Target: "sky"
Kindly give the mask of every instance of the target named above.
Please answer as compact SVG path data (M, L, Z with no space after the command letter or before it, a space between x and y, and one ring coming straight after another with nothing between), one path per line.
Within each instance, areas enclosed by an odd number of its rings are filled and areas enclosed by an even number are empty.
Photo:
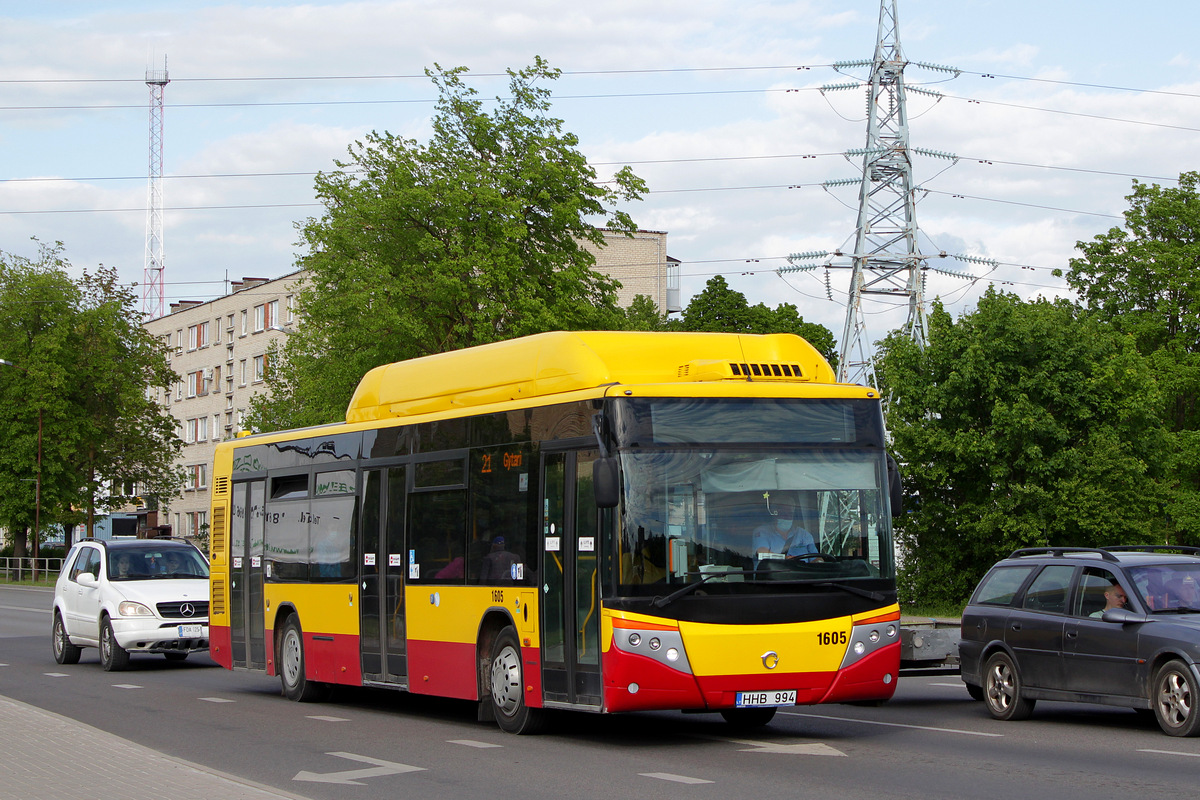
M569 3L559 0L260 3L69 1L34 3L0 0L0 251L33 258L39 242L60 242L75 269L113 266L127 283L142 283L145 268L150 134L147 70L166 67L163 200L165 300L210 299L226 292L226 280L286 275L302 254L295 224L322 213L312 190L315 173L332 170L352 142L375 130L424 140L436 95L423 70L434 65L468 67L468 80L486 99L507 94L505 73L543 57L564 73L553 85L553 108L602 179L627 164L650 186L644 200L624 206L641 228L667 232L668 254L681 261L683 303L718 274L753 303L794 303L804 318L842 334L850 272L835 258L830 269L780 273L792 253L853 249L858 187L824 188L823 181L861 177L861 160L842 155L867 141L863 90L820 91L821 86L865 78L866 69L834 70L832 63L872 58L879 19L879 0L686 0ZM906 59L960 69L958 76L908 65L904 82L944 95L908 94L911 146L956 155L953 160L914 156L922 253L967 254L1000 262L996 267L938 259L935 266L972 275L970 279L931 274L926 291L957 314L970 309L990 284L1026 298L1071 296L1052 270L1067 267L1077 244L1121 224L1133 180L1173 187L1180 172L1196 169L1200 132L1200 55L1195 44L1200 6L1189 0L1064 2L1013 0L898 0L899 31ZM871 300L863 308L870 339L904 323L904 300Z

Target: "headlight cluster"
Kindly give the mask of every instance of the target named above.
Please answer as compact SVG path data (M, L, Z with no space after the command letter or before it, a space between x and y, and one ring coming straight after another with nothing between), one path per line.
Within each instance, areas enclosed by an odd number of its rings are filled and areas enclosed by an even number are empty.
M153 612L145 605L134 601L122 601L118 606L117 610L119 615L124 616L153 616Z
M844 668L880 648L897 641L899 632L898 623L894 622L888 622L863 625L857 625L852 628L851 635L851 644L841 665Z
M614 643L619 650L644 655L678 670L691 673L683 645L681 635L678 631L664 630L640 631L618 628L614 632Z

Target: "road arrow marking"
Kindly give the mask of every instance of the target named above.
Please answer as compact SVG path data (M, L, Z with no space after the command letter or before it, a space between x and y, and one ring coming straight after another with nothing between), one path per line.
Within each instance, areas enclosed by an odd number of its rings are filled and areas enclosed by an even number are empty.
M401 764L345 752L330 752L325 754L355 761L377 765L370 768L330 773L316 773L305 771L298 772L292 780L350 785L366 785L357 780L368 778L419 771L424 771L424 768Z
M844 752L820 742L812 742L796 744L743 740L725 740L737 744L751 745L739 751L742 752L771 753L799 755L830 756L847 756Z

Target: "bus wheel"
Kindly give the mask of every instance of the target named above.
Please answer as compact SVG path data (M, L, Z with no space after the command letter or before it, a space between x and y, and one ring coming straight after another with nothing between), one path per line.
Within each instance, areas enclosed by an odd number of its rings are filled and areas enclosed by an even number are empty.
M538 732L545 724L545 713L543 709L531 709L524 702L523 667L517 633L512 627L506 627L500 632L493 646L489 680L491 700L497 723L506 732L517 734L530 734Z
M324 699L327 693L327 685L309 680L305 677L304 649L302 632L296 616L289 617L281 635L278 651L278 668L284 693L287 698L300 702L318 702Z
M772 721L777 711L776 707L767 707L763 708L738 708L721 710L720 714L729 725L743 730L765 726Z

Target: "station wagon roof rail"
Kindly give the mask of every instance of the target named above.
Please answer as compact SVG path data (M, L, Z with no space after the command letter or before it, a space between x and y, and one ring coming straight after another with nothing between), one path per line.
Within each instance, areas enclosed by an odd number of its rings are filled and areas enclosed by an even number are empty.
M1012 552L1008 558L1015 558L1041 556L1049 555L1055 557L1062 557L1066 554L1087 554L1098 555L1105 561L1118 562L1117 558L1107 549L1078 547L1048 547L1034 547L1020 548Z

